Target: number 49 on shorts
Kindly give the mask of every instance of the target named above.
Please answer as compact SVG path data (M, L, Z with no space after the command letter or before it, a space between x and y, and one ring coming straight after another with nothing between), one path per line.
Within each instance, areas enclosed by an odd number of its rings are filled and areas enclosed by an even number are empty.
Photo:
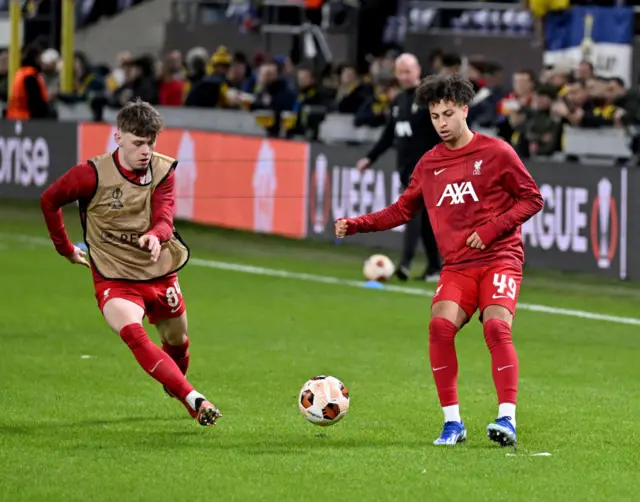
M504 298L508 298L512 300L516 299L518 285L516 281L513 277L506 274L500 273L494 273L493 281L496 291L493 296L493 299Z

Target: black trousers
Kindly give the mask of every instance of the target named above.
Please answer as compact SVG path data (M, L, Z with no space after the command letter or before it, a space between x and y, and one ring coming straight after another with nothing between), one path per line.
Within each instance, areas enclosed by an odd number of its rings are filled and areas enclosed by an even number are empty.
M421 239L427 257L428 263L426 272L430 274L439 272L441 268L441 261L435 237L426 209L423 207L421 211L409 222L406 225L404 235L403 251L400 266L409 269L413 260L418 243Z

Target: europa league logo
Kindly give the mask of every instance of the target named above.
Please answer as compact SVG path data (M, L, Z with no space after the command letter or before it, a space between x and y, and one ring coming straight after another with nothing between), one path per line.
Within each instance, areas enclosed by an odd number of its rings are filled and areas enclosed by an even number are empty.
M599 249L598 266L601 268L608 268L610 265L609 255L610 231L609 220L610 222L610 212L612 185L608 179L604 178L598 183L597 190L598 194L599 234Z
M319 154L316 159L315 168L315 194L316 198L315 203L315 216L313 224L314 232L317 233L322 233L325 227L324 206L325 202L324 198L326 189L325 184L327 180L327 157L323 154Z

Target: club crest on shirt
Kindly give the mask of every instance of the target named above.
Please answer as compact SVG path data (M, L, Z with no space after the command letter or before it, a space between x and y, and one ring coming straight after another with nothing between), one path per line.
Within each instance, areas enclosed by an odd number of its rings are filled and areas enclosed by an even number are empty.
M475 161L473 165L473 175L481 175L481 169L483 162L483 160L477 160L479 161Z

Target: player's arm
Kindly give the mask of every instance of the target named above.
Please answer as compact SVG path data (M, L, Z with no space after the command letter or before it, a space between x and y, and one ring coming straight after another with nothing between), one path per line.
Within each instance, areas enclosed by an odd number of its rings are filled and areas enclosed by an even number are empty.
M168 241L174 234L173 218L175 203L175 170L173 167L153 191L151 203L152 209L151 226L150 230L144 235L139 238L139 246L150 251L152 260L156 261L160 254L162 242Z
M68 258L74 255L77 249L70 241L65 227L61 208L68 204L84 199L90 199L94 194L97 182L95 170L89 163L76 165L55 181L44 191L41 197L41 207L50 237L58 253Z
M381 135L378 140L365 157L369 160L369 164L372 164L393 145L394 139L395 121L391 116L387 122Z
M378 140L364 158L360 159L357 164L358 169L362 171L371 165L383 154L390 148L393 146L395 134L395 121L394 116L390 115ZM397 105L398 96L392 102L390 106L391 109Z
M414 171L408 186L396 202L385 208L379 211L354 218L340 219L336 221L336 233L338 237L342 237L359 233L367 233L388 230L406 223L409 221L420 211L424 204L422 194L420 176L421 170L419 165Z
M156 188L153 193L151 202L152 208L151 228L148 234L153 234L162 242L167 241L173 236L174 230L173 219L175 204L175 170L172 168L165 178Z
M542 209L543 205L543 198L534 180L516 153L511 146L505 144L501 154L504 172L499 180L501 186L513 196L516 200L515 204L502 214L494 218L475 231L484 245L488 246L499 237L521 225Z

